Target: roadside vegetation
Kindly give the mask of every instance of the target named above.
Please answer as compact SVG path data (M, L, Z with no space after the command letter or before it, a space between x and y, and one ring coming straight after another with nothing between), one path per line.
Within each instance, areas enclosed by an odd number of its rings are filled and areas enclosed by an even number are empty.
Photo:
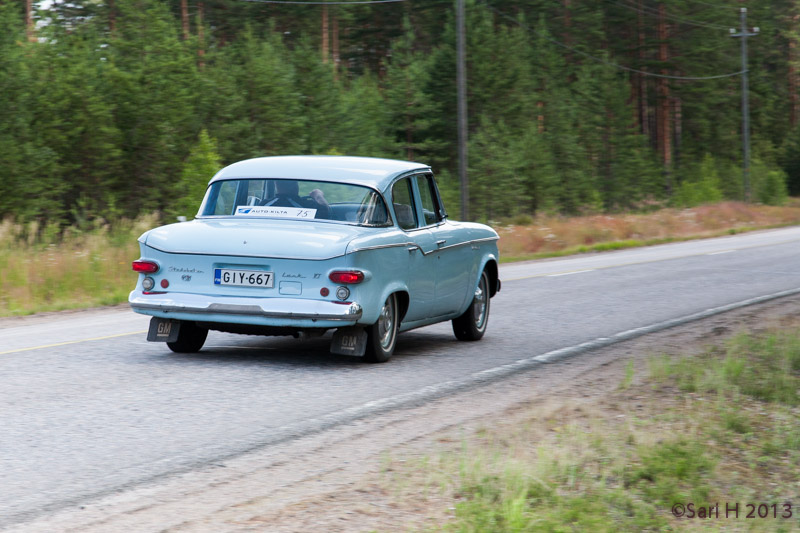
M739 233L754 230L800 224L800 198L791 198L782 206L757 205L738 202L725 202L686 208L665 208L643 213L604 214L568 217L555 215L519 216L493 223L501 238L499 243L502 262L508 262L589 252L612 250Z
M729 531L797 531L800 523L800 331L796 319L793 326L760 334L743 333L696 356L655 356L639 368L630 363L616 392L589 400L576 395L552 408L535 407L513 421L502 420L464 435L460 443L444 444L421 459L391 458L384 464L384 480L399 500L411 499L419 508L449 506L449 517L435 531L471 532L724 530ZM687 518L691 502L696 515L711 514L711 518ZM684 505L675 512L685 514L680 519L672 514L674 504ZM781 518L787 514L786 502L791 506L792 518ZM433 515L444 516L448 513L431 511ZM713 509L719 503L719 518ZM738 502L738 519L733 510Z
M82 229L72 228L62 231L57 224L41 227L37 223L15 224L8 220L0 222L0 317L115 304L125 301L136 280L130 264L139 255L137 237L157 223L157 216L148 216L131 221L121 219L112 227L104 223L93 224Z
M122 219L112 224L98 220L62 229L58 224L43 225L33 222L22 224L6 220L0 223L0 317L124 303L137 278L129 266L139 255L137 239L143 232L162 223L167 217L152 214L132 220ZM750 230L800 224L800 199L791 199L783 206L768 206L729 202L684 209L663 209L641 214L596 215L577 217L547 216L531 217L521 216L493 224L500 234L501 261L505 262L594 251L610 250L704 237L737 233Z

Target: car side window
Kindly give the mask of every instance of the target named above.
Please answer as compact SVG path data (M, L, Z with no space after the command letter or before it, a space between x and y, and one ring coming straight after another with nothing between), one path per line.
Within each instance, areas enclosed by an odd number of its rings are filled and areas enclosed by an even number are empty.
M213 212L206 214L217 215L230 215L235 207L238 185L236 182L230 181L228 182L223 182L219 188L218 197Z
M416 178L424 215L425 225L432 225L441 221L439 214L438 203L431 177L426 175L418 175Z
M417 219L415 211L410 179L406 178L396 182L392 188L392 199L398 225L403 229L412 229L417 227Z

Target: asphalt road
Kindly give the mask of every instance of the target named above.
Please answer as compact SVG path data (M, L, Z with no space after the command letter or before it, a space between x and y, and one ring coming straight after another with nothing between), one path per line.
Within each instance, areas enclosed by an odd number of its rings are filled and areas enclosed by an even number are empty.
M211 464L237 454L410 401L424 401L496 369L553 352L755 298L800 289L800 227L610 253L509 265L502 268L503 291L493 299L487 336L479 343L456 342L448 323L401 334L393 361L382 365L366 365L353 358L329 355L327 338L304 341L211 333L202 353L176 356L163 345L144 341L148 318L118 309L0 322L0 527L29 520L41 514L177 472Z

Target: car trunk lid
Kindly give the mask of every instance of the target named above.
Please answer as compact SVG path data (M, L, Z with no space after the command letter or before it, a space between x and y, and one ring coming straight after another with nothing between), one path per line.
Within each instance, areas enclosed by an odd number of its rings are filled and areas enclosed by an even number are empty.
M191 222L168 225L149 231L145 237L145 245L161 251L171 253L246 257L293 258L315 260L322 260L344 255L349 242L358 235L358 227L313 221L232 219L208 220L198 219Z

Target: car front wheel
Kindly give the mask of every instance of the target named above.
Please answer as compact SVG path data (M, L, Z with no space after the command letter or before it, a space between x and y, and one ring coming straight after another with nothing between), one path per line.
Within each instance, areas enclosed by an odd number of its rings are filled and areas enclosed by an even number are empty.
M180 327L177 340L174 342L167 342L168 347L174 352L179 353L194 353L199 351L204 344L208 334L208 329L199 327L193 322L182 321Z
M452 321L452 325L455 336L460 340L465 341L476 341L481 339L485 333L488 322L490 304L489 279L487 273L483 270L471 304L463 314Z
M397 299L394 293L389 295L382 308L379 318L375 324L367 328L367 344L366 351L364 359L368 362L379 363L388 361L391 357L395 349L398 327L398 314Z

